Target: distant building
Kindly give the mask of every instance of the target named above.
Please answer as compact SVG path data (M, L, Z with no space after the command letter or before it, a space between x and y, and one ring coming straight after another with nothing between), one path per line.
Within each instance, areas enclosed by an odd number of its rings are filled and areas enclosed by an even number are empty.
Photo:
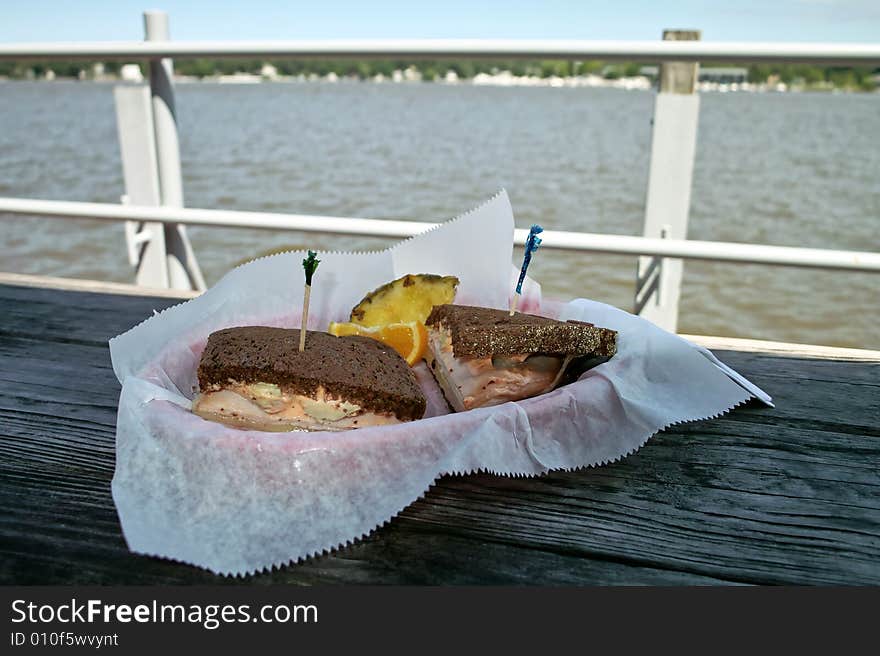
M120 67L119 74L121 81L140 83L138 82L143 82L144 77L138 64L125 64Z
M744 83L748 81L748 69L737 67L714 67L708 68L700 67L699 72L698 82L710 82L722 84ZM659 66L644 66L639 69L639 74L652 80L656 80L659 74Z
M269 63L264 63L261 68L260 75L264 78L270 80L276 80L278 77L278 73L277 68L273 65Z
M736 67L722 67L706 68L700 67L698 81L701 82L713 82L721 84L740 84L748 81L748 69Z

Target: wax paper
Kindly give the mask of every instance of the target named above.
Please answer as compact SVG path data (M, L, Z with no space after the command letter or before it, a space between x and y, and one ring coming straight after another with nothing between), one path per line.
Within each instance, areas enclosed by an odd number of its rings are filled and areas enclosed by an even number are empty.
M127 544L134 552L182 561L223 574L249 574L326 552L368 535L415 500L441 475L486 471L504 475L532 475L611 462L639 449L652 435L670 424L716 416L754 396L771 401L764 393L702 349L629 313L584 298L564 303L542 300L539 284L527 278L520 310L592 322L618 331L618 354L587 372L578 381L537 398L452 414L424 364L415 369L429 404L424 420L341 432L271 433L233 429L191 414L199 356L211 331L240 324L298 327L303 290L302 251L260 259L233 270L202 296L166 310L110 342L113 367L122 385L118 415L113 496ZM385 251L370 253L323 253L312 287L309 329L324 329L330 320L342 321L363 294L405 273L452 274L461 280L456 302L506 309L518 269L512 265L513 213L503 191L476 209Z

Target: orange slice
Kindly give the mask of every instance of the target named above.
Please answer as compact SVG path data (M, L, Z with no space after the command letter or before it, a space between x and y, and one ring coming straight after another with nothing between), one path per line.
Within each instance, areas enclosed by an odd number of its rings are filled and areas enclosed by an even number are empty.
M343 323L331 322L328 328L328 333L338 336L358 335L373 338L395 349L407 362L411 366L419 362L425 354L428 339L426 327L421 321L404 323L394 323L371 327L366 327L350 323Z

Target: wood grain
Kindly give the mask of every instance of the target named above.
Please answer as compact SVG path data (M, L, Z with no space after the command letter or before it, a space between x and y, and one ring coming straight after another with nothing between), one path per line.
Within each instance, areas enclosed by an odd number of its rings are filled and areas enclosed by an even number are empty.
M489 476L443 477L424 497L365 540L324 556L243 580L257 583L536 584L880 584L880 406L880 364L794 358L730 351L717 355L775 396L776 410L750 403L717 420L677 426L655 437L640 452L609 466L528 479ZM7 584L110 583L148 584L241 583L243 579L217 577L199 569L127 552L109 490L114 466L114 433L119 387L111 368L106 340L178 300L0 286L0 518L0 582Z

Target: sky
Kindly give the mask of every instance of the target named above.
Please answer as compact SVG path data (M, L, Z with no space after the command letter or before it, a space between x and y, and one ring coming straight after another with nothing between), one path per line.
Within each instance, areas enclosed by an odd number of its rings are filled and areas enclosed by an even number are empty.
M526 3L515 0L451 0L427 2L395 0L286 1L276 0L231 1L227 0L164 0L152 7L142 0L0 0L0 42L138 40L143 39L142 13L146 8L168 11L172 40L192 40L381 38L465 38L654 40L660 38L663 28L700 29L705 41L793 41L880 42L880 0L737 0L715 1L681 0L532 0Z

